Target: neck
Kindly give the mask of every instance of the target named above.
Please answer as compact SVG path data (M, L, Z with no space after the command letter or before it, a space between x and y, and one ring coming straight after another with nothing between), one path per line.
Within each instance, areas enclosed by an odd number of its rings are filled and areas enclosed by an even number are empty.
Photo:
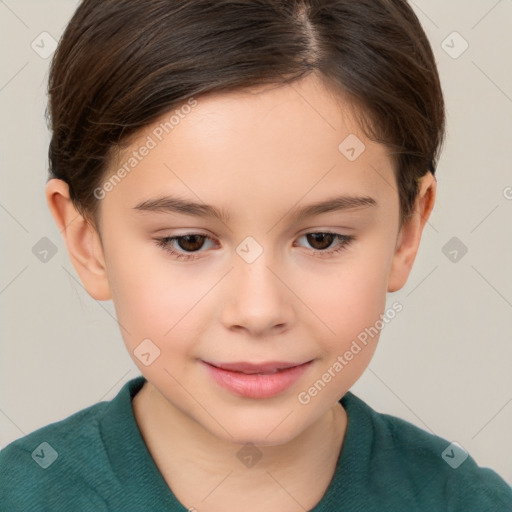
M183 503L194 494L201 495L203 489L214 489L225 475L230 475L215 493L220 501L223 495L232 504L234 495L258 496L256 503L261 506L261 498L278 484L290 496L297 496L297 502L304 506L314 507L324 494L333 476L346 432L347 420L346 413L340 403L336 403L329 411L297 436L285 444L255 447L253 451L262 457L253 466L249 457L245 466L234 458L242 446L214 436L193 419L171 405L148 381L134 398L132 405L137 423L148 448L165 481L179 500ZM204 487L198 490L198 482L204 482Z

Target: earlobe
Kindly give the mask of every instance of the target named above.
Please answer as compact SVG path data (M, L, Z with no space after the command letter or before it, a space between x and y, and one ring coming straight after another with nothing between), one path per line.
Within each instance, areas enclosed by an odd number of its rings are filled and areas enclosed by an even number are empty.
M70 198L68 184L61 179L50 179L46 186L46 199L52 215L65 241L71 261L88 293L96 300L110 300L111 296L103 249L99 235L96 230L75 208Z
M431 213L435 202L436 190L436 180L430 171L419 181L419 190L414 209L409 218L405 221L399 234L395 253L393 259L388 281L388 292L393 292L402 288L406 283L416 257L424 227Z

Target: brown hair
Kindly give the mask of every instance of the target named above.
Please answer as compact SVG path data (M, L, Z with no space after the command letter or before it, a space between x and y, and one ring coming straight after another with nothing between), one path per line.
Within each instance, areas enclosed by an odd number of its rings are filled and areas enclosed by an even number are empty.
M47 113L52 136L49 148L49 178L59 178L68 183L74 207L98 230L99 200L93 191L101 185L112 159L113 151L125 147L131 136L190 98L208 94L241 90L267 84L289 83L316 71L327 86L349 98L362 130L369 139L387 146L394 159L402 222L411 214L417 194L417 180L430 170L434 175L445 134L445 110L441 86L432 49L416 15L406 0L82 0L65 30L51 62L48 89L49 99Z

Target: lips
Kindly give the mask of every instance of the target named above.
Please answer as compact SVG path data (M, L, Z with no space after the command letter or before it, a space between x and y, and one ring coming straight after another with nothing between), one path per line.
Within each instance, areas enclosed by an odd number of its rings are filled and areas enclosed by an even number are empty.
M281 370L295 367L304 364L304 362L292 363L294 362L285 362L273 361L271 362L259 363L259 364L247 362L221 363L205 362L208 364L224 370L248 374L273 374Z
M276 362L254 363L243 362L231 363L211 363L202 361L207 373L219 386L233 394L246 398L255 399L262 399L277 396L293 386L304 374L313 362L312 360L305 363Z

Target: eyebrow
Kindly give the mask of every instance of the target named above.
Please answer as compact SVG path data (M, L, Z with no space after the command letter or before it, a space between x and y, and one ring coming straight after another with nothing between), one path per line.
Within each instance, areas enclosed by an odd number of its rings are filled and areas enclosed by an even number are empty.
M215 218L225 223L229 222L230 216L227 211L204 203L199 203L173 196L159 196L161 197L151 198L138 203L133 209L142 212L175 213L201 217L210 217ZM293 208L288 214L293 216L298 220L330 212L363 208L374 207L378 206L376 200L368 196L345 196L336 196L328 199L297 208Z

